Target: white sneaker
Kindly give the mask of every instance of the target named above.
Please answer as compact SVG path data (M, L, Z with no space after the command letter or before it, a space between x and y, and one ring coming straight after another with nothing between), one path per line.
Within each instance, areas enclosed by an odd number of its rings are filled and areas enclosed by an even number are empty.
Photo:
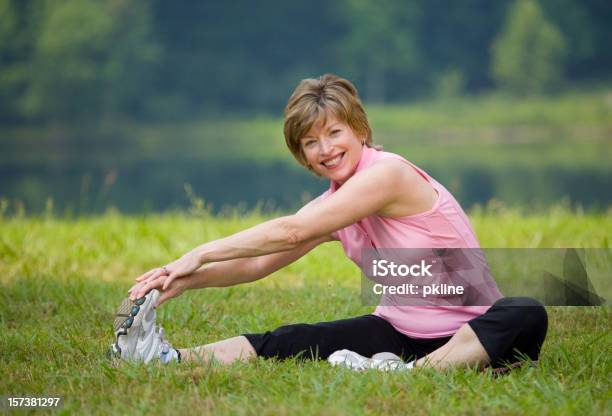
M155 323L156 315L155 306L160 295L159 291L154 289L145 296L134 301L127 298L123 301L117 311L114 323L115 341L111 346L109 353L112 357L147 363L158 358L163 364L175 360L180 360L180 355L164 338L162 328Z
M369 369L375 369L381 371L388 371L407 370L411 368L413 363L406 363L398 356L392 353L388 352L379 353L375 354L370 358L365 357L355 352L344 349L335 352L328 357L328 361L333 366L343 366L357 371L361 371Z
M328 362L333 366L341 366L345 367L350 368L356 371L362 371L371 368L371 362L372 360L357 353L349 350L344 349L342 350L336 351L328 357Z
M371 367L378 370L383 371L388 371L407 370L413 368L413 362L409 363L405 363L400 357L390 352L381 352L373 355L371 359Z

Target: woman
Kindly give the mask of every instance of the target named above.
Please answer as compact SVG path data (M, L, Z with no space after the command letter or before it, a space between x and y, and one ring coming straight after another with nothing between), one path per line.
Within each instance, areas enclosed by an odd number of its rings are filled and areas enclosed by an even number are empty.
M373 314L330 322L289 325L262 334L247 334L194 348L172 349L156 325L154 307L190 289L228 286L260 279L298 259L320 244L335 240L341 241L347 255L359 265L363 248L479 248L479 243L467 217L457 202L444 187L420 169L401 157L375 148L366 114L354 86L348 81L333 75L325 75L318 79L304 79L291 96L285 111L284 133L287 145L298 162L317 175L330 179L330 189L306 205L295 214L271 220L225 238L205 243L164 267L156 268L140 276L121 307L115 322L116 338L113 351L125 359L173 361L216 358L221 363L252 359L257 356L284 358L293 357L329 359L332 364L344 364L357 368L401 368L428 366L442 369L452 365L483 366L514 362L525 356L536 361L546 334L547 316L544 307L530 298L502 298L497 291L489 304L476 306L451 306L379 305ZM398 358L413 360L406 364Z

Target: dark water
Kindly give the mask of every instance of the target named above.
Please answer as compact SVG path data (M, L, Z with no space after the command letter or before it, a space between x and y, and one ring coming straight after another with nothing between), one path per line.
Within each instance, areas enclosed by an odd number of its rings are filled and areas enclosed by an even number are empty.
M217 212L228 206L240 206L249 209L259 205L266 209L294 210L312 197L324 191L328 185L326 181L315 177L300 167L283 162L259 163L243 160L218 161L214 162L194 160L170 161L158 160L115 164L94 162L40 163L31 164L3 162L0 166L0 197L22 201L28 213L36 213L43 210L48 198L52 198L55 211L59 213L85 214L102 212L112 206L126 213L154 212L188 207L191 203L184 184L189 184L197 196L202 198ZM449 171L448 167L421 166L451 191L464 207L468 208L477 203L483 204L494 198L509 204L538 207L545 207L564 198L588 208L600 209L612 205L612 169L573 169L556 168L491 170L458 166Z

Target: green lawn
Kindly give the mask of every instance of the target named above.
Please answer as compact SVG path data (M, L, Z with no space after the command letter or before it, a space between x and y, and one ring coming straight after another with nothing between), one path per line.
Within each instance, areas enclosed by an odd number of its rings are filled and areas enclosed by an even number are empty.
M103 355L111 341L113 313L134 278L143 271L172 259L199 243L231 233L263 220L258 214L217 218L201 212L190 215L178 213L143 217L127 217L115 214L74 220L51 218L0 218L0 284L0 395L61 395L65 397L63 412L73 414L250 414L267 415L322 414L611 414L612 392L610 380L612 343L609 307L566 307L548 308L550 319L549 333L539 365L496 379L489 374L459 369L442 373L424 370L401 374L357 373L331 367L325 362L279 362L263 360L221 368L182 364L164 367L135 365L112 366ZM269 330L283 324L337 319L370 312L373 308L361 305L359 293L360 281L358 269L345 259L337 242L319 248L291 266L259 282L237 287L190 292L160 308L159 321L176 347L206 343L245 332ZM471 218L484 247L609 247L612 216L604 214L587 215L558 206L539 214L522 215L519 211L492 206L471 212Z

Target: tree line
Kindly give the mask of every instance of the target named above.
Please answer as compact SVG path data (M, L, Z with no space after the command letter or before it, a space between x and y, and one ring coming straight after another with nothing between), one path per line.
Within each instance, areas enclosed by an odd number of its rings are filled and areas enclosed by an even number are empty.
M374 0L245 1L79 0L0 0L0 121L3 125L50 121L68 123L124 119L148 120L157 119L183 120L204 115L217 116L227 112L280 113L290 93L300 79L335 71L355 82L367 102L396 102L434 94L446 96L497 88L520 94L549 93L570 83L588 80L606 80L612 68L612 6L605 0Z

